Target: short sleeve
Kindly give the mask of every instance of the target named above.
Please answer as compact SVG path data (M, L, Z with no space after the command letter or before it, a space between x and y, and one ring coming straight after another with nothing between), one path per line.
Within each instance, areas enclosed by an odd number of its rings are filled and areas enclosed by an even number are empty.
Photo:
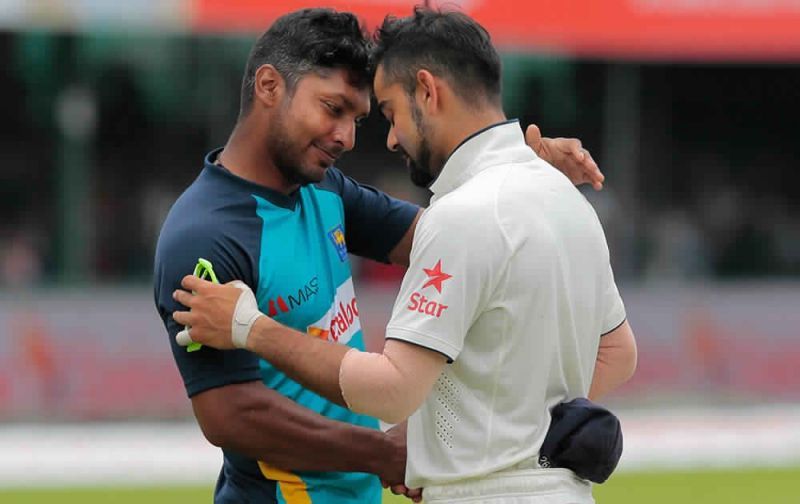
M614 279L613 271L610 264L607 269L603 278L604 285L602 290L603 294L602 304L603 308L603 319L601 335L608 334L620 326L626 319L626 314L624 304Z
M328 168L326 178L321 187L333 190L339 194L343 201L345 217L345 232L348 251L356 255L387 263L389 254L399 242L411 225L419 210L418 206L392 197L371 186L361 184L343 174L335 168Z
M508 258L508 247L499 227L490 217L495 213L461 209L456 206L438 206L427 210L418 224L412 249L410 265L405 276L386 331L386 338L407 341L441 353L453 362L462 350L467 332L489 301Z
M260 380L258 356L244 350L222 351L203 346L199 351L189 352L175 342L175 335L184 328L173 320L172 312L187 309L173 300L172 293L179 288L182 277L192 273L199 257L210 260L219 281L225 283L238 278L253 287L255 281L252 260L242 247L216 227L202 225L187 218L187 222L168 217L160 235L155 256L154 279L154 293L156 308L164 324L175 361L180 372L189 397L209 389L235 383Z

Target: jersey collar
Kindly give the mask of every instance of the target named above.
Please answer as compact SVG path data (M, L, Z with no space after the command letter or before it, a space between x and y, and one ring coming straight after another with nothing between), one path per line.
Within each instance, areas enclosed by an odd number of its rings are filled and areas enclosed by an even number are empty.
M216 164L217 158L224 148L217 148L206 155L204 162L204 167L205 171L213 176L221 177L245 190L270 202L275 205L285 209L292 210L296 208L300 193L300 189L288 195L242 178L232 173L221 164Z
M461 142L451 154L447 160L440 174L430 187L436 199L456 189L475 175L496 163L487 159L492 153L499 151L506 151L510 148L516 150L521 145L525 145L524 137L517 119L511 119L488 126L474 133ZM532 149L527 149L529 154L533 153ZM512 160L504 158L505 163Z

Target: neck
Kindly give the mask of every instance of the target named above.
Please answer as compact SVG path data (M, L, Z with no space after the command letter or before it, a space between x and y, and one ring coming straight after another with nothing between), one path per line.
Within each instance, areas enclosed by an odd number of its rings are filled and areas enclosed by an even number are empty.
M487 107L476 112L475 110L463 108L455 112L452 116L447 119L448 123L448 127L444 128L445 134L442 145L445 149L446 155L445 160L468 138L477 132L494 124L505 121L506 117L502 109L493 107Z
M274 157L264 139L267 135L263 130L256 127L245 117L237 123L218 159L219 163L232 173L246 180L285 194L289 194L295 191L299 186L288 182L274 163Z

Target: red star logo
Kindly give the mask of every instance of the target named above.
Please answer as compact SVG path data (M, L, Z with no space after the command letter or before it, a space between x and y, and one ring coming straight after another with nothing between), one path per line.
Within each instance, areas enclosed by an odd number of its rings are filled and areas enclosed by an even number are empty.
M423 289L429 286L434 286L440 294L442 291L442 283L446 280L452 277L452 275L442 272L441 265L441 261L440 259L432 269L423 268L423 270L428 277L428 279L421 289Z

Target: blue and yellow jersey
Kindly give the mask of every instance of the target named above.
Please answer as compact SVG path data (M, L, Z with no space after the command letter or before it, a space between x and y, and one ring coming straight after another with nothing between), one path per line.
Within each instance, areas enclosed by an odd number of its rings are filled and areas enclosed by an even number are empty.
M155 303L167 329L172 351L189 396L217 387L257 380L301 405L331 419L377 429L377 420L350 412L299 385L256 355L242 350L220 352L206 347L191 353L176 344L173 337L181 328L172 320L171 313L180 307L172 300L172 292L179 287L181 278L192 271L199 256L210 260L221 283L236 279L246 282L255 292L261 311L284 324L320 338L363 349L364 343L347 252L385 262L389 252L407 231L417 212L417 207L391 198L372 188L358 184L334 168L329 168L322 183L304 186L288 196L237 177L214 163L219 149L207 155L202 172L173 205L161 230L155 258ZM380 503L382 489L376 476L360 473L286 472L224 449L224 462L215 493L215 502L262 502L332 504Z

